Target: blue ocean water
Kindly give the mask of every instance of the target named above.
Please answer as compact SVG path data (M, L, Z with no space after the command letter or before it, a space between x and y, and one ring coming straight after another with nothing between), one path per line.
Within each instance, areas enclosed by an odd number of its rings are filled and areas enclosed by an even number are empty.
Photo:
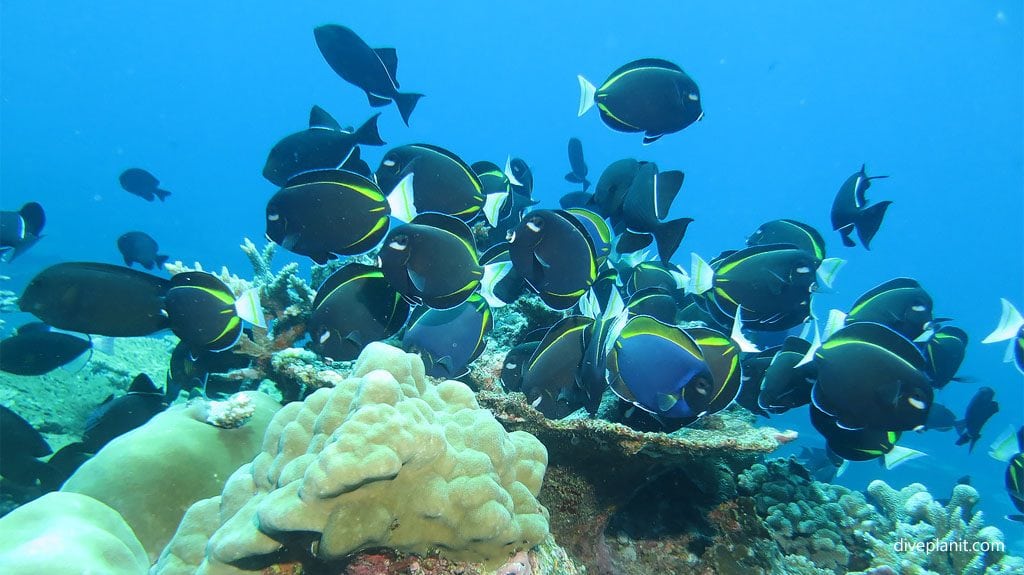
M442 3L206 2L143 3L120 1L87 4L67 1L4 2L0 10L0 201L4 210L39 200L47 209L46 237L26 255L0 269L16 290L45 265L67 260L121 262L114 240L127 230L145 230L174 259L247 272L248 264L237 247L243 237L262 238L265 202L276 189L260 175L267 151L281 136L304 128L310 105L320 104L344 124L358 125L372 113L362 93L326 67L313 39L314 26L335 22L354 28L370 45L397 47L402 89L426 93L406 128L394 108L384 108L379 130L389 146L417 142L437 143L472 161L487 159L502 164L509 153L527 159L535 174L537 197L550 205L569 190L565 144L571 135L581 138L593 178L611 161L631 155L686 172L686 180L672 215L695 218L676 259L686 265L690 250L709 256L738 247L761 222L782 217L800 219L828 231L831 200L841 182L866 162L869 173L892 176L873 185L868 197L895 201L869 251L841 247L836 234L827 234L830 254L848 259L834 293L818 296L815 309L847 308L862 291L896 276L914 277L934 296L936 315L951 317L973 337L962 373L996 389L1001 408L973 454L953 445L953 433L906 434L902 444L930 454L887 473L874 464L855 464L840 482L859 489L878 476L897 486L920 480L942 497L958 477L969 473L983 497L982 508L1019 552L1024 548L1024 527L1000 519L1011 510L1002 483L1004 465L984 453L997 431L1024 421L1024 380L1011 364L1002 363L1003 346L978 344L998 320L1000 296L1024 307L1024 23L1018 2L711 3L524 2L489 5L464 0ZM639 136L611 132L593 114L577 119L577 73L599 83L617 66L639 57L662 57L678 63L700 84L705 114L704 121L643 148ZM119 189L116 176L132 165L149 169L173 195L164 203L148 203ZM979 384L952 383L938 400L960 414ZM801 409L769 423L800 430L808 444L821 445ZM364 157L375 167L386 148L364 148ZM278 263L307 260L280 251Z

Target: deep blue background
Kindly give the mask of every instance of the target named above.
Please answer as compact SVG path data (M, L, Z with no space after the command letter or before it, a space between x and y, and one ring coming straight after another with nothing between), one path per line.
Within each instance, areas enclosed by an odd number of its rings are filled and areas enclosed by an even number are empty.
M0 201L6 210L37 199L49 213L45 239L23 258L0 269L16 288L47 264L72 259L120 262L114 239L129 229L146 230L173 259L249 272L238 245L245 235L261 243L265 202L276 189L259 175L268 150L280 137L304 127L310 105L319 103L345 124L358 125L372 113L361 92L338 78L322 60L311 34L316 25L342 22L372 45L398 48L401 88L426 93L406 129L393 106L382 110L381 133L391 146L420 141L446 146L471 162L485 158L502 164L509 153L525 157L535 171L538 196L550 203L573 188L563 180L567 138L581 137L594 181L606 164L625 155L657 161L663 169L683 169L688 177L672 214L695 217L678 259L685 263L691 250L709 256L736 246L763 221L780 217L799 218L828 231L828 209L838 185L865 161L871 174L890 174L871 189L870 198L894 200L871 251L842 248L835 233L827 233L831 254L849 259L834 294L820 296L815 308L847 307L860 292L895 276L914 276L935 296L937 314L952 317L974 337L963 372L996 389L1003 409L989 424L974 455L952 445L953 434L909 435L904 443L932 454L888 473L869 463L856 465L842 481L858 489L879 475L895 485L922 480L942 497L956 478L970 472L991 520L1011 511L1002 484L1003 465L984 454L1000 429L1024 421L1024 390L1020 373L1001 361L1003 347L977 344L998 319L1000 296L1024 308L1024 151L1022 14L1019 2L712 3L638 2L522 2L488 6L478 2L259 2L257 3L3 2L0 128ZM637 135L616 134L602 125L595 112L576 119L578 72L599 84L615 67L638 57L662 57L680 63L699 84L706 113L704 121L645 148ZM119 189L117 175L130 165L150 169L173 194L165 204L146 202ZM978 384L953 384L939 399L961 412ZM1018 554L1024 551L1024 528L999 521ZM808 429L804 410L772 423ZM374 168L386 148L369 148L363 154Z

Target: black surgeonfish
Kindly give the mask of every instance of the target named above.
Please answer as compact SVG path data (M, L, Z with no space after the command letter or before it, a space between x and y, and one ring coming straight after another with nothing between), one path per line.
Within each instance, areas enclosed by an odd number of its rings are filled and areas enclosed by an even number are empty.
M935 387L941 389L951 381L964 381L965 378L957 377L956 375L964 359L968 342L968 334L958 327L943 325L922 345L922 350L928 362L928 371L932 378L932 382Z
M286 186L289 180L295 176L306 172L327 169L341 169L352 156L358 145L377 146L385 145L378 132L377 123L380 114L375 114L356 130L343 130L328 113L315 105L310 114L309 129L286 136L276 143L270 151L263 170L263 176L272 183L280 187Z
M313 304L313 312L307 323L314 351L331 359L341 361L353 360L368 343L385 339L397 333L408 319L410 309L408 304L400 294L388 284L381 270L373 266L355 263L349 263L335 272L318 288Z
M549 329L526 364L522 374L521 389L532 406L550 419L560 419L583 407L584 393L578 383L579 371L584 357L585 347L584 334L595 320L582 316L568 316L559 321Z
M1019 523L1024 523L1024 427L1021 427L1017 432L1016 436L1017 440L1017 453L1010 458L1005 473L1005 485L1012 504L1021 514L1008 515L1006 518Z
M581 90L578 116L581 116L596 103L603 121L611 129L622 132L644 132L643 144L650 144L666 134L680 131L703 117L699 87L679 66L665 60L649 58L628 63L613 72L600 87L596 87L580 75L578 77Z
M870 428L855 430L846 429L837 424L836 419L812 405L810 409L810 417L812 425L826 439L827 447L840 457L850 461L867 461L886 456L894 450L901 434L897 431L889 431Z
M584 193L589 188L590 182L586 177L588 174L588 167L584 159L582 144L578 138L573 137L568 140L568 157L570 165L570 172L565 175L565 180L571 183L582 184Z
M834 200L831 211L831 219L833 230L839 231L844 245L850 247L857 245L850 236L855 229L862 245L868 250L871 241L877 232L887 209L892 202L884 201L868 206L866 193L873 179L887 178L889 176L878 176L868 177L865 172L866 166L862 165L860 170L849 177L840 188Z
M539 341L528 341L515 346L508 351L503 362L500 378L504 389L507 392L521 391L523 374L527 363L535 352L540 343Z
M956 422L955 426L959 435L955 445L969 444L969 452L973 451L974 446L980 437L982 428L993 415L999 411L999 404L994 400L995 392L991 387L981 387L972 398L967 407L964 419Z
M466 224L456 218L437 213L425 213L418 216L410 223L393 228L386 238L378 257L379 265L385 278L392 287L413 303L421 303L435 309L449 309L465 302L478 287L483 276L483 270L479 263L472 232Z
M472 294L465 302L451 309L439 310L424 307L418 308L411 318L402 338L403 348L410 352L419 354L423 360L427 375L449 379L459 378L469 372L468 366L485 350L488 335L493 327L493 318L487 302L478 294Z
M116 337L146 336L169 327L168 319L163 309L163 298L170 286L169 280L125 267L101 263L79 262L65 262L46 268L30 281L19 301L21 310L33 314L45 323L56 328L75 332Z
M170 195L170 192L159 188L160 182L149 172L143 169L137 168L129 168L123 172L119 177L119 181L122 188L126 191L149 201L153 201L156 197L162 202L166 197Z
M777 331L791 328L803 322L809 314L809 301L817 280L816 271L821 262L811 254L788 244L769 244L750 247L732 253L707 265L700 261L702 269L691 274L695 279L695 292L699 294L710 291L708 297L727 316L734 317L739 306L743 308L742 316L748 327L765 331Z
M837 331L823 343L814 356L818 372L818 379L812 390L812 401L817 408L836 418L839 426L849 429L869 428L902 431L915 429L925 425L934 394L931 382L925 374L926 360L914 344L902 335L882 324L865 322L848 325Z
M1006 299L1001 298L1002 310L1001 316L998 326L981 341L986 344L1010 340L1003 362L1015 361L1018 370L1024 374L1024 319L1015 307Z
M381 48L373 49L350 29L346 27L332 24L315 28L314 34L317 45L327 64L342 78L365 92L370 105L374 107L384 106L394 101L405 124L409 125L409 119L418 101L424 94L399 92L399 84L397 77L398 56L394 48Z
M21 485L30 486L40 480L44 480L51 474L46 464L36 459L51 454L53 450L40 433L27 421L6 406L0 405L0 476Z
M684 180L684 174L679 171L659 172L656 163L646 163L640 165L627 193L622 206L622 216L623 236L619 242L619 253L634 251L647 245L651 241L635 240L634 246L625 247L630 234L651 234L656 244L660 259L665 263L671 259L683 238L692 218L683 218L667 221L662 221L668 214L670 208Z
M81 444L86 452L95 453L113 439L144 424L167 407L164 395L145 373L140 373L132 381L125 395L119 397L109 396L89 415Z
M41 205L36 202L30 202L23 205L19 211L0 211L0 258L4 261L11 261L35 244L42 236L41 232L45 224L45 213Z
M528 213L511 234L509 256L516 271L550 308L560 310L569 309L584 295L597 278L597 267L595 249L587 231L575 217L565 212L549 210L536 210Z
M269 200L266 210L266 238L292 252L310 257L317 263L323 264L339 255L357 255L367 252L378 244L388 231L390 209L384 195L374 182L351 172L339 170L322 170L302 174L293 178Z
M204 271L176 273L171 279L171 286L164 299L164 305L172 331L193 350L202 350L216 352L227 350L235 345L241 336L244 322L265 327L265 322L256 289L250 290L236 298L228 286L215 276Z
M702 416L713 398L715 385L714 378L697 342L683 329L661 323L650 317L638 316L629 320L621 331L608 355L607 368L611 389L623 400L659 417L674 419L690 419Z
M393 214L400 220L409 221L420 213L435 212L451 216L466 222L474 220L481 214L487 200L480 180L471 167L455 154L443 148L427 144L410 144L391 149L384 156L376 172L377 183L387 193Z
M33 322L20 327L13 336L0 340L0 371L20 375L41 375L52 371L73 361L91 349L92 345L90 340L77 337L66 333L51 331L47 325L37 322Z
M811 392L816 376L816 370L813 362L798 365L810 349L812 344L798 337L787 337L782 347L773 358L765 373L758 398L758 405L767 412L775 414L783 413L793 408L808 404L811 399Z
M885 282L866 292L855 301L845 320L846 325L862 322L870 322L883 324L902 334L909 339L914 340L923 334L932 321L933 302L931 297L920 285L917 281L909 278L897 278Z
M825 240L818 230L807 224L795 220L785 219L780 219L767 222L758 227L746 240L747 246L774 244L791 244L811 254L817 259L821 261L817 274L819 282L826 287L830 287L839 269L846 264L844 260L837 258L827 258Z
M165 401L170 403L176 400L182 391L198 390L207 397L219 394L230 395L238 390L239 385L233 384L212 389L208 378L212 374L218 374L248 367L253 362L250 356L231 351L213 352L202 350L193 350L187 342L179 341L170 355L165 386Z
M121 235L117 241L117 246L123 257L125 265L130 267L134 263L138 263L146 269L161 268L169 257L157 253L159 249L156 241L146 233L139 231L132 231Z

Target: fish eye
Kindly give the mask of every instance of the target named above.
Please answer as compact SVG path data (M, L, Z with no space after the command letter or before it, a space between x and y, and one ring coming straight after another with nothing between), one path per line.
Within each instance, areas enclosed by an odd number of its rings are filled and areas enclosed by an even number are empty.
M526 221L526 225L528 229L535 233L540 232L543 227L543 219L539 217L535 216L530 218Z
M402 235L397 235L389 242L388 247L395 250L399 251L403 251L407 249L409 241L408 235L400 234Z
M280 219L280 215L277 213L268 213L267 216L268 221L277 221Z

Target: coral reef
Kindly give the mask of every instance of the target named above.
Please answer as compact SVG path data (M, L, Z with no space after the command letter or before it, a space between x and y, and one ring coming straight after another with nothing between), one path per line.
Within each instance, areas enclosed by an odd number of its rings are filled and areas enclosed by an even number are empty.
M536 502L548 457L542 444L526 432L507 433L488 411L480 408L467 386L450 380L436 385L426 382L420 357L374 342L359 356L352 377L282 409L268 428L264 452L234 473L225 486L218 509L206 501L184 522L155 569L157 573L189 573L196 555L181 544L204 533L210 536L201 570L210 573L242 573L276 563L282 554L308 547L312 536L318 560L336 560L363 549L385 547L401 552L425 555L436 550L449 559L499 565L515 550L528 549L544 540L548 532L547 511Z
M79 575L85 573L101 573L105 575L142 575L147 572L149 561L142 546L125 520L114 510L93 498L78 494L54 492L46 495L12 512L0 520L0 572L13 574Z
M218 494L229 475L239 466L253 458L260 449L265 429L279 404L259 392L246 392L255 407L255 413L244 426L226 430L206 423L207 408L196 402L171 407L142 426L113 440L82 466L70 477L60 490L90 496L120 512L152 559L156 558L174 532L186 509L197 500ZM159 497L159 504L154 504L153 497Z
M593 574L654 573L664 566L663 553L636 554L609 542L609 532L616 531L641 546L664 544L674 538L710 540L716 531L706 516L717 505L736 497L735 476L761 456L776 449L786 435L772 428L753 428L748 417L724 412L708 418L705 429L687 429L671 434L637 432L629 427L596 419L576 418L549 420L526 403L524 395L480 391L477 400L492 411L507 429L524 430L539 438L548 449L550 467L539 501L552 511L551 529L556 539Z
M489 337L494 348L506 351L512 347L524 341L524 337L536 330L549 327L563 317L563 313L551 310L535 295L530 294L519 297L515 302L502 307L493 309L494 319L494 327ZM537 334L537 341L541 339L543 332Z
M922 484L913 484L897 491L881 481L873 481L867 491L878 507L870 504L861 493L838 486L812 481L807 471L794 460L777 459L753 466L739 477L740 501L748 498L787 560L802 556L828 573L871 575L989 575L1024 572L1024 561L1001 552L1002 534L997 528L984 525L981 513L972 511L979 499L977 491L968 485L956 485L947 505L943 505L934 500Z
M205 404L205 422L224 429L233 429L243 426L253 417L256 411L256 406L250 394L246 393L237 393L222 401L199 400Z

